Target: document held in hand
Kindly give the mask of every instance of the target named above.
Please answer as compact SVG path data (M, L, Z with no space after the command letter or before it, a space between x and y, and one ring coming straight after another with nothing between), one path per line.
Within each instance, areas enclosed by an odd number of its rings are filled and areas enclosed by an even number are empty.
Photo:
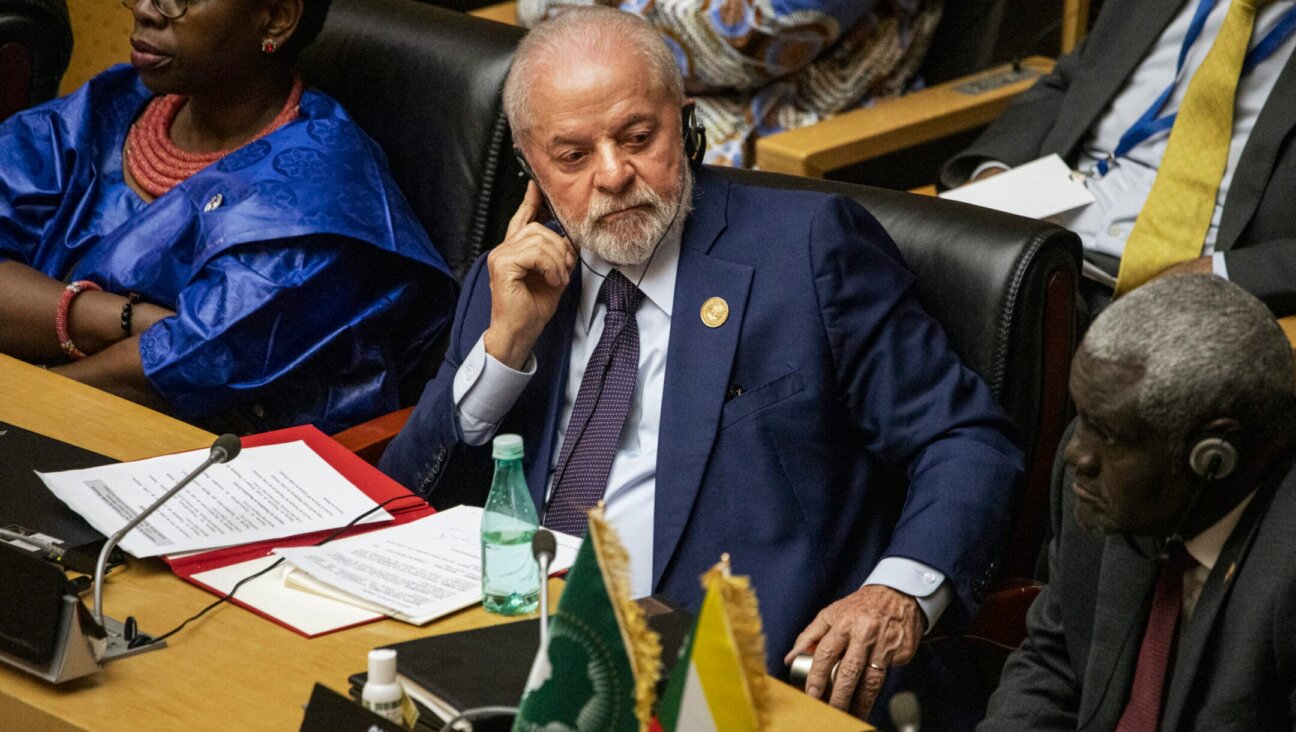
M244 449L236 461L214 466L162 506L154 515L126 535L120 546L138 558L246 544L341 527L378 505L302 441ZM87 469L38 474L52 492L106 536L118 530L204 460L207 450L196 451ZM364 523L390 521L391 515L381 508L364 519Z

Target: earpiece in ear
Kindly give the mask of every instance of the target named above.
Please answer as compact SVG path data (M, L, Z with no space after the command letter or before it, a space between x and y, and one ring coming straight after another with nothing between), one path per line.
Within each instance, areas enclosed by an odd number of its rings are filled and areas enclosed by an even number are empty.
M706 138L705 127L698 123L696 116L695 103L687 103L681 109L683 145L685 155L687 159L694 162L701 163L704 157L706 149Z
M531 180L535 179L534 172L518 147L512 147L513 153L520 168L522 177Z
M1236 447L1227 438L1220 436L1208 436L1196 441L1189 454L1189 467L1195 475L1209 481L1223 480L1229 476L1237 466L1238 454Z

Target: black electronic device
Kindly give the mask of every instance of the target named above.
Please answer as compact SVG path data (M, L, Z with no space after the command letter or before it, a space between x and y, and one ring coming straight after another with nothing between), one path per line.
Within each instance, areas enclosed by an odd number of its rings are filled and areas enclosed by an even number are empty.
M59 683L84 676L97 670L104 637L103 630L95 624L82 604L71 582L59 567L25 551L0 542L0 578L4 578L0 594L0 661L50 682Z
M1189 467L1193 474L1208 482L1223 480L1230 476L1238 465L1239 453L1233 438L1241 431L1236 425L1217 428L1207 428L1198 434L1189 451L1188 458Z
M0 577L4 577L4 591L0 593L0 651L33 664L48 665L53 657L57 640L63 597L70 592L70 582L60 569L46 562L35 561L23 551L5 544L0 544Z

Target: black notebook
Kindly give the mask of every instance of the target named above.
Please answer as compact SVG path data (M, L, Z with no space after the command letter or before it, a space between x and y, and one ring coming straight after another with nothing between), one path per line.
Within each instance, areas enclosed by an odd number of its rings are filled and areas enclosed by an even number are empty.
M49 472L92 467L119 462L101 455L0 421L0 528L9 528L14 525L52 537L63 543L64 547L92 554L97 553L96 546L106 538L51 493L34 471Z
M397 651L398 674L423 713L429 712L444 721L464 710L484 706L516 706L521 698L532 663L539 646L539 620L530 620L419 639L388 646ZM665 684L693 622L691 615L663 598L654 596L639 601L645 609L649 626L661 636L663 669L661 685ZM349 680L355 693L364 684L365 673L352 675ZM494 719L474 724L474 730L495 730ZM500 729L509 729L513 721L509 718L498 720Z

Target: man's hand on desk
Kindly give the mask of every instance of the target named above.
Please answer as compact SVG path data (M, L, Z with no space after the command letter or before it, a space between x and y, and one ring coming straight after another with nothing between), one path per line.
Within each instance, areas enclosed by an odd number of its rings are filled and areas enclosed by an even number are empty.
M886 670L894 665L904 665L913 658L924 630L923 612L914 598L882 585L868 585L823 609L800 635L785 660L787 664L817 641L813 664L806 682L806 693L820 699L829 682L829 675L834 664L840 662L828 703L862 718L867 718L886 677Z

